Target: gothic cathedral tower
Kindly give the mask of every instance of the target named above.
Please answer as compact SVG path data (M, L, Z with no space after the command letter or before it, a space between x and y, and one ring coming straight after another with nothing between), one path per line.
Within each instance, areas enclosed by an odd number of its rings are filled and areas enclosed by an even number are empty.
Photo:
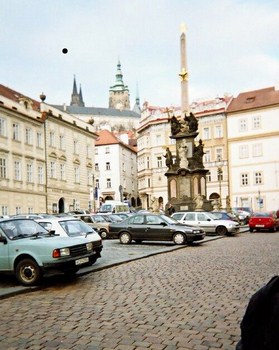
M125 86L123 82L123 76L121 70L121 65L119 60L117 66L116 81L114 85L110 87L109 94L109 108L112 108L122 110L130 110L130 98L128 86Z

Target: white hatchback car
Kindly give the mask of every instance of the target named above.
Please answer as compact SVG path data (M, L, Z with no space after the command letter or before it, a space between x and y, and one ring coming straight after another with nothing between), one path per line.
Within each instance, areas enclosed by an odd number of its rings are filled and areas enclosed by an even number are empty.
M178 221L178 222L189 225L197 226L203 229L207 234L228 235L233 235L239 232L239 227L240 227L239 223L233 221L227 220L220 220L215 217L213 213L209 212L201 212L198 211L194 212L175 212L170 216Z
M69 216L61 217L51 217L40 218L33 220L37 222L47 230L57 235L64 237L77 237L84 236L88 238L92 241L94 251L96 252L95 259L91 259L93 264L101 255L101 251L103 247L102 243L102 239L98 233L91 227L87 224L81 220L77 218Z

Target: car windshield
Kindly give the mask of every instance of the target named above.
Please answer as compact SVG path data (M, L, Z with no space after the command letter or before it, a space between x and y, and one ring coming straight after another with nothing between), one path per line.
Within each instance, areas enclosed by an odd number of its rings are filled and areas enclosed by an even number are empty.
M0 228L5 234L9 239L13 240L30 237L33 237L37 235L49 235L49 232L44 228L36 222L30 219L16 219L18 220L13 220L5 221L0 223Z
M257 212L253 214L253 217L270 217L271 215L271 213L265 212Z
M66 220L64 221L60 221L59 223L64 230L67 234L67 235L72 237L75 236L85 235L97 232L95 231L88 225L82 221L80 220Z

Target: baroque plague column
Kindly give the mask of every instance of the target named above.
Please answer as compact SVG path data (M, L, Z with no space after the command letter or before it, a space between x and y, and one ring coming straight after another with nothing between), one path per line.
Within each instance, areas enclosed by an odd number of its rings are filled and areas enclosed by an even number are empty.
M203 160L203 144L201 139L196 145L194 140L198 135L198 122L193 113L189 112L188 81L188 75L186 55L186 34L185 25L181 25L180 45L181 53L181 70L179 75L181 79L181 117L169 116L169 121L171 124L171 138L176 140L176 155L174 156L167 149L166 160L166 164L169 168L165 174L168 180L168 202L173 204L176 210L211 210L211 203L206 199L206 174L208 170L204 169Z

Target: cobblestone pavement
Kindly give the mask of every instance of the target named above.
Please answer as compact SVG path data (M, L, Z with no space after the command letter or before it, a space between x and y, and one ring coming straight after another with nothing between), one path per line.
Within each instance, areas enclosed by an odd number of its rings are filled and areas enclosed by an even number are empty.
M278 274L279 259L278 255L279 241L279 232L275 233L244 233L235 237L228 237L193 247L188 247L130 262L82 276L72 281L62 281L45 289L22 295L14 296L0 301L1 322L0 327L0 348L7 350L100 350L135 350L151 349L182 350L213 350L217 349L232 350L239 338L239 324L251 295L273 276Z

